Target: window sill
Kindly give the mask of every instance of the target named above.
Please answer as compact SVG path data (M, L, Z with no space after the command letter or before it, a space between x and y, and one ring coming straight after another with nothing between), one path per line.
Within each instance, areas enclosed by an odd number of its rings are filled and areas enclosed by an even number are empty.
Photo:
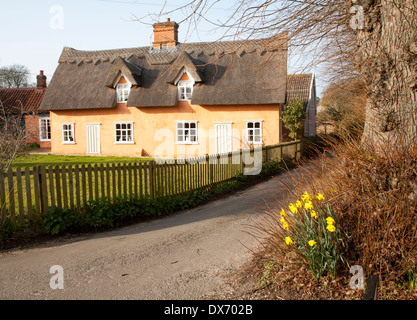
M38 141L43 142L51 142L51 139L41 139Z
M135 144L135 142L133 141L129 141L127 142L114 142L114 144L129 145Z
M196 142L176 142L177 145L197 145L200 143Z
M75 142L62 142L62 144L75 144Z

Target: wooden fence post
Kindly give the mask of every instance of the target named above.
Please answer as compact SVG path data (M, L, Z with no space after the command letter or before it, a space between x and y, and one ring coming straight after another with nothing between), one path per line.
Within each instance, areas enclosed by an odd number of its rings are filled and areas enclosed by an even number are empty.
M46 212L48 209L48 198L47 185L46 170L44 165L40 166L40 170L39 175L40 173L39 179L40 185L41 205L41 209L42 213Z
M15 202L14 189L13 176L13 172L11 168L9 168L7 172L8 184L8 194L9 204L10 218L13 223L15 220Z
M23 191L22 176L21 169L18 167L16 170L16 183L18 198L18 204L19 220L22 224L24 221L24 210L23 195Z
M32 220L34 218L32 208L32 197L31 192L32 194L31 184L30 171L28 167L26 167L25 170L25 175L26 189L27 209L27 215L28 220ZM0 179L1 180L1 176Z
M363 299L364 300L377 300L377 293L378 277L375 275L370 275L367 280L365 294L364 292Z
M205 159L206 175L206 184L211 185L210 168L210 158L208 154L205 154Z
M0 171L0 214L0 222L1 222L5 221L6 217L6 204L5 187L5 183L4 185L5 180L5 176L3 171Z
M155 180L155 163L154 161L150 161L149 164L149 172L150 190L150 196L153 200L155 196L154 184Z

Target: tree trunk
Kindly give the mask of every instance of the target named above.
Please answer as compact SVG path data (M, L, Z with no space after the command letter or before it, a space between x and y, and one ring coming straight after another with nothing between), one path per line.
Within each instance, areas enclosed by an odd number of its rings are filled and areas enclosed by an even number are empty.
M417 102L417 0L360 0L359 4L364 10L364 28L358 30L357 36L358 40L358 65L367 85L366 120L362 140L364 146L376 147L377 150L392 150L396 148L408 148L412 142L417 141L417 118L416 114Z

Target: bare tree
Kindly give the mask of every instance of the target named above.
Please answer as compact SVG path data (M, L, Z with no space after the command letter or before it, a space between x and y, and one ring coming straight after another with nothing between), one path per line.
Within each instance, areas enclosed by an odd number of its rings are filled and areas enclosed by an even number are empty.
M30 71L26 66L16 64L9 66L0 68L0 87L9 88L17 88L24 87L28 86Z
M417 117L416 113L417 99L417 2L413 0L322 0L300 1L278 0L235 0L233 7L233 11L226 21L209 21L215 27L224 29L223 36L235 39L245 39L261 37L272 37L281 32L288 32L290 55L303 54L306 62L324 65L327 79L348 79L360 77L364 81L367 93L366 112L366 120L362 140L363 146L376 146L384 145L385 149L401 147L407 148L412 141L417 141ZM141 21L149 17L158 19L162 15L172 14L176 10L181 10L190 24L196 24L205 19L206 13L218 2L226 6L229 2L224 0L190 0L183 6L175 10L165 11L167 0L162 10L154 16L146 16L139 19ZM188 30L195 29L188 26ZM310 68L306 63L305 68Z
M25 155L27 152L26 146L27 144L28 132L22 124L24 120L23 108L21 113L7 113L3 107L1 100L0 103L0 170L4 171L8 169L12 163L18 156Z
M328 86L324 92L321 101L321 105L324 109L323 111L319 112L316 118L317 123L324 126L325 130L329 124L333 127L337 133L354 135L360 137L363 131L364 119L366 100L366 93L363 82L359 80L351 80L347 81L339 81Z

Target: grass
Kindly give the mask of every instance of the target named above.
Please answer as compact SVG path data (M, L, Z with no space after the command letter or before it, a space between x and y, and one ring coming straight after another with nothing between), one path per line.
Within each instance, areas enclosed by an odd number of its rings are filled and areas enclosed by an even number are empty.
M11 168L23 167L27 167L32 168L37 165L53 166L60 165L58 166L67 165L72 165L79 164L77 165L88 164L123 163L130 163L140 161L146 161L153 160L150 158L126 157L104 156L75 156L61 155L39 154L31 154L28 156L22 156L15 159L12 164Z

